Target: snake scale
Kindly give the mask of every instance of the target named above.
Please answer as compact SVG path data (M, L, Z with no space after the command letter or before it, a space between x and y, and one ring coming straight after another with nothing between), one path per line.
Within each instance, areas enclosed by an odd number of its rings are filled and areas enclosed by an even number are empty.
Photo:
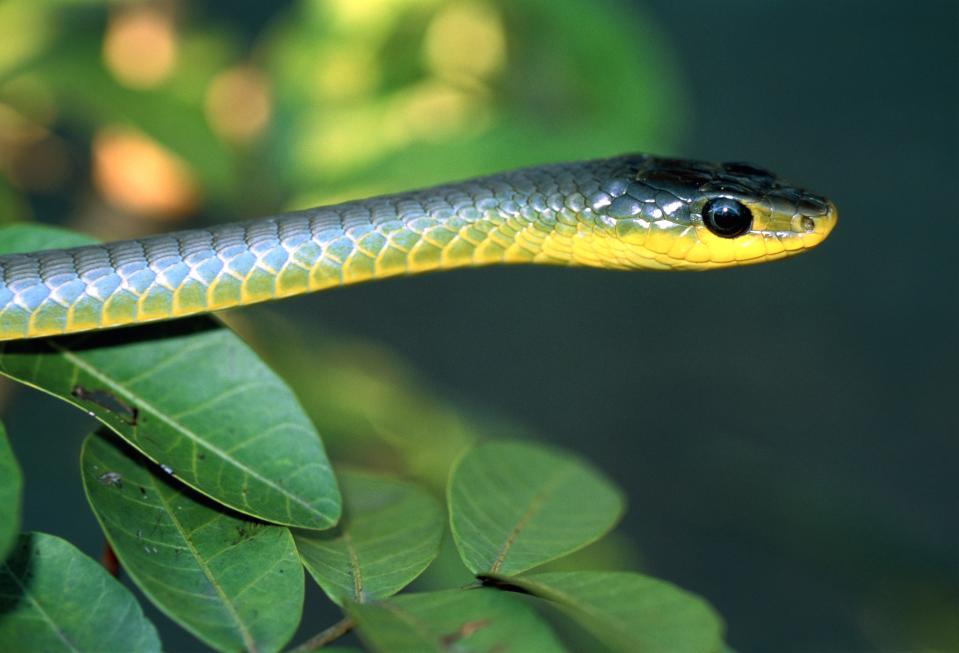
M42 337L168 319L255 303L362 281L435 270L499 263L535 263L624 269L701 270L770 261L811 249L825 239L836 223L836 208L828 200L786 183L765 170L741 163L716 164L634 154L599 160L539 166L429 188L288 213L270 218L97 245L0 256L0 340Z

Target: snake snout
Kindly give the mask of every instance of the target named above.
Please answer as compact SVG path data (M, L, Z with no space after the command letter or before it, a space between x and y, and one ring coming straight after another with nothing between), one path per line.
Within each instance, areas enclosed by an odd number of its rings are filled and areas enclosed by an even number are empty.
M812 195L806 193L795 205L796 212L793 221L793 230L802 234L815 234L825 238L835 226L838 214L835 205L827 199Z
M825 212L817 216L811 218L813 223L814 231L820 234L824 240L829 235L836 225L838 218L838 210L833 202L826 200L825 202L826 208Z

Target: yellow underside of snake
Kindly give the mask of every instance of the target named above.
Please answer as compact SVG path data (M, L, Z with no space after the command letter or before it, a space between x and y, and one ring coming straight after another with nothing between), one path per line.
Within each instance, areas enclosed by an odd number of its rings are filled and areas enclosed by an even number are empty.
M743 164L714 164L627 154L609 159L534 167L430 188L279 215L254 221L98 245L0 256L0 340L49 336L166 319L240 306L362 281L435 270L500 263L537 263L622 269L703 270L775 260L810 249L824 240L836 223L836 210L829 201L787 184L764 170Z

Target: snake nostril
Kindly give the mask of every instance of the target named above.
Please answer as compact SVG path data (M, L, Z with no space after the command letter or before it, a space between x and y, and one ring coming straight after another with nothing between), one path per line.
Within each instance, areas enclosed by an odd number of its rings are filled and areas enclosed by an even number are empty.
M805 216L801 219L800 224L802 228L805 232L811 232L815 230L815 221L811 217Z

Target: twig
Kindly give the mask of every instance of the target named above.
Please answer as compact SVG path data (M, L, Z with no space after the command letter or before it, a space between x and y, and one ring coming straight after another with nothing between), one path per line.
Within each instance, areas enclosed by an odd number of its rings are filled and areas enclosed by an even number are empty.
M119 578L120 565L119 561L112 547L109 542L105 542L101 557L101 564L109 574L115 578Z
M354 627L354 621L349 617L344 617L343 619L292 649L287 653L312 653L331 643L350 632Z

